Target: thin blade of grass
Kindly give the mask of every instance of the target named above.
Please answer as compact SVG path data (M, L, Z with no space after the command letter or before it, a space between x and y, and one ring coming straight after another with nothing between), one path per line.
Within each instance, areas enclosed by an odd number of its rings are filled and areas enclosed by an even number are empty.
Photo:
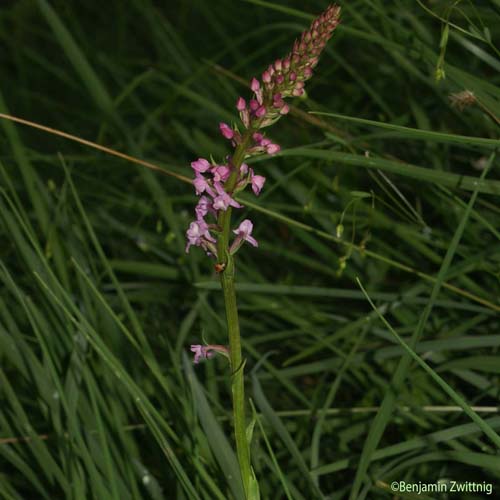
M317 498L324 499L324 498L308 468L302 454L279 417L269 403L262 390L262 388L256 374L252 374L252 379L253 393L256 403L260 410L274 430L280 437L293 458L298 468L311 487L311 490Z
M391 415L397 396L397 391L407 377L410 366L411 356L407 355L402 357L392 379L390 388L386 393L366 439L357 469L349 499L356 499L367 472L371 457L378 445ZM443 282L456 252L478 194L478 183L458 226L449 245L436 279L427 305L419 320L417 327L414 331L408 347L413 351L421 337L441 288ZM484 179L495 158L495 152L489 158L488 167L481 173L481 179ZM490 428L491 436L496 435Z

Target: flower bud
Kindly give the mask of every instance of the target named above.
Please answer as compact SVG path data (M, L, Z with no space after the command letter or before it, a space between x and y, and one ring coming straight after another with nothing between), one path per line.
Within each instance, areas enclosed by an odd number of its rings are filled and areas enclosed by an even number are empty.
M265 115L266 114L266 110L265 106L260 106L255 112L255 116L259 118Z
M278 144L271 143L266 147L266 151L269 155L273 155L279 152L281 148L280 147Z
M246 102L244 98L240 97L239 97L236 104L236 107L238 111L243 111L246 107Z
M282 115L288 114L290 109L288 104L285 103L281 108L279 112L280 112L281 116Z
M222 123L219 124L219 128L222 135L227 139L232 139L234 136L234 130L225 123L220 122Z

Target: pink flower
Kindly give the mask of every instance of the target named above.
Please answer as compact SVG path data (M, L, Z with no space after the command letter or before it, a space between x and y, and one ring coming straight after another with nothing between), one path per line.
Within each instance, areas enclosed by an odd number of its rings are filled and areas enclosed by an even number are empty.
M211 197L215 196L215 194L208 182L203 176L203 175L197 173L197 174L193 182L193 184L195 188L196 194L199 195L203 193L203 192L207 192Z
M196 221L192 222L186 232L186 236L188 240L186 247L186 253L188 253L191 246L199 246L206 247L205 243L210 242L215 243L216 241L211 235L209 231L208 226L203 219L199 219Z
M223 182L225 182L228 178L230 174L230 169L226 166L216 166L211 169L211 173L213 174L214 182L218 183Z
M194 354L194 364L198 364L202 359L208 359L214 356L216 354L215 353L205 346L199 345L191 345L190 351L191 350Z
M232 231L237 235L236 240L240 239L248 242L255 247L257 247L258 243L251 235L253 228L253 224L248 218L241 222L241 223L237 229Z
M251 183L252 189L255 195L258 196L264 185L266 180L266 178L260 175L253 175L251 181Z
M201 196L196 207L195 206L195 211L198 220L202 219L210 212L214 212L213 208L212 207L212 202L205 196Z
M204 346L200 345L191 345L190 349L194 354L194 364L198 364L202 359L209 359L213 357L217 353L225 355L227 357L229 357L229 350L226 346L222 345L208 345Z
M206 159L200 158L198 160L191 162L191 166L195 172L200 173L206 172L211 166L209 162Z
M227 139L232 139L234 136L234 130L225 123L221 122L219 125L220 131L223 136Z
M231 206L237 208L242 208L242 206L237 202L227 193L225 191L221 184L216 182L215 185L218 195L214 198L213 205L214 210L221 210L226 211L230 205Z
M243 97L239 97L237 101L236 106L237 110L241 112L241 111L245 110L246 106L246 102L244 98Z
M281 149L279 145L271 143L266 148L266 152L270 155L272 155L278 153L280 150Z

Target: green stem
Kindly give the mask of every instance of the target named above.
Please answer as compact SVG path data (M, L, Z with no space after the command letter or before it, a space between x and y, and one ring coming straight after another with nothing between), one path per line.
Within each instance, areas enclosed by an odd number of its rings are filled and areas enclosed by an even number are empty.
M225 305L229 342L230 361L232 376L231 385L233 409L233 421L236 444L236 448L245 494L248 498L250 479L252 475L249 448L246 435L245 408L244 381L244 363L241 348L241 343L234 277L235 275L234 258L229 253L229 241L231 226L231 207L225 211L221 211L218 218L218 224L222 231L219 236L217 243L218 263L224 265L220 277ZM245 133L232 158L232 171L226 183L226 189L229 194L233 191L237 182L240 168L254 129L248 129Z
M229 339L230 360L232 375L231 388L232 392L233 414L233 421L235 436L237 453L241 474L246 495L248 496L249 481L251 476L251 469L249 447L246 436L245 407L244 382L244 364L242 360L241 343L234 280L234 261L230 255L225 271L221 275L221 281L225 305Z

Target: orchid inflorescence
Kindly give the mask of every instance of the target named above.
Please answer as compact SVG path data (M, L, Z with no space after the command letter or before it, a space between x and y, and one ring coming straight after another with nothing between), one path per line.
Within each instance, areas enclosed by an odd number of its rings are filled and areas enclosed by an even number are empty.
M248 429L245 416L245 394L244 374L245 360L242 354L235 283L235 265L233 257L245 241L256 247L259 242L252 236L253 224L249 219L243 220L236 229L231 230L231 211L243 207L234 197L250 185L255 195L259 195L266 181L265 177L257 174L245 161L257 155L265 154L274 155L280 151L280 146L265 136L263 130L291 111L284 99L303 96L305 82L310 78L321 54L339 21L340 8L331 4L311 25L294 44L292 51L284 59L278 59L263 72L260 79L252 78L250 85L253 95L248 104L242 96L237 99L236 106L242 125L240 130L237 126L224 123L219 124L220 134L232 144L233 152L220 164L211 159L199 158L190 164L195 174L193 184L199 199L195 209L196 217L187 230L186 253L193 246L199 246L216 259L215 270L219 275L225 307L229 346L210 344L205 345L191 344L195 365L220 353L228 358L231 375L232 414L237 456L244 489L244 498L251 500L260 498L258 483L251 462ZM235 235L231 240L231 232Z
M221 226L221 214L235 208L243 208L233 197L250 185L255 195L259 195L266 181L265 177L258 175L243 161L251 157L262 154L274 155L280 151L280 146L267 138L261 130L273 124L290 111L289 106L284 99L290 97L299 97L304 95L304 83L313 75L313 69L318 63L319 57L339 22L340 7L331 4L294 43L292 51L283 59L278 59L263 72L260 80L253 78L249 84L254 96L247 103L243 97L237 98L236 107L244 129L241 133L237 126L220 123L219 128L223 138L230 140L235 151L221 164L201 158L191 163L195 176L193 183L196 193L200 198L195 209L196 220L191 223L186 234L187 238L186 253L192 245L201 247L211 256L218 258L217 243L218 237L223 230ZM258 246L257 241L252 237L253 223L246 219L233 232L237 235L227 250L231 256L239 249L245 240L254 246ZM209 223L204 219L208 216L212 216L215 222Z

